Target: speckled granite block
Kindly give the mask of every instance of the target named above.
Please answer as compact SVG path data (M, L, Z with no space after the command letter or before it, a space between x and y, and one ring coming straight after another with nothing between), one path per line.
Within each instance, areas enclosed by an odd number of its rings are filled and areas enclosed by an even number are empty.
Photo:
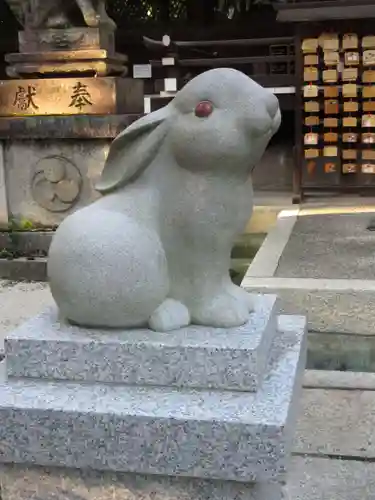
M63 469L35 467L22 467L10 465L2 465L0 469L0 483L2 487L1 496L2 500L282 500L282 487L279 483L267 484L259 484L217 481L185 478L177 478L158 476L148 476L133 474L100 473L93 471L80 471L68 469Z
M168 333L156 333L149 330L107 331L86 329L69 325L59 321L56 309L48 310L11 333L6 340L7 372L9 377L26 377L76 381L121 383L131 385L150 385L254 391L260 386L265 371L268 354L276 329L277 295L254 295L255 309L246 325L231 330L193 326Z
M286 317L279 320L280 330L275 336L268 359L267 374L260 389L256 392L198 390L167 387L148 387L39 380L11 380L0 386L0 463L33 464L148 474L180 476L249 482L279 481L283 478L288 464L298 397L302 381L306 350L305 339L306 322L304 317Z

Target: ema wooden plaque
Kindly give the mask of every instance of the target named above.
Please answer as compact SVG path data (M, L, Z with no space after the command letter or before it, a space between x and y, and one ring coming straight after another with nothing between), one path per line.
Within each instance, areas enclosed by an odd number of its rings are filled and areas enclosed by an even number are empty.
M335 163L331 162L328 162L324 164L324 172L327 174L335 173L337 171L337 167Z
M360 61L360 57L358 52L346 52L344 57L345 65L348 66L358 66Z
M342 138L343 142L346 143L357 143L358 141L358 133L348 132L347 133L343 133Z
M337 86L325 86L324 89L324 97L329 98L335 98L339 96L339 90Z
M345 174L353 174L357 172L357 164L353 163L344 163L342 166L342 172Z
M311 127L320 125L320 120L319 116L316 116L312 115L310 116L306 116L305 119L305 125L307 126L311 126Z
M336 70L331 69L329 70L324 70L323 73L323 81L329 83L336 83L338 80L338 71Z
M323 149L323 156L328 157L337 157L338 155L338 150L337 146L333 146L329 145L330 146L325 146Z
M342 87L342 92L344 97L348 98L352 98L357 97L358 89L358 88L357 84L351 83L347 84L344 84Z
M314 66L319 64L319 58L317 54L309 54L304 56L304 65L307 66Z
M375 36L366 36L362 38L362 47L365 48L375 48Z
M343 104L343 108L344 112L353 113L351 112L356 112L359 110L359 106L358 102L354 101L345 101Z
M304 108L306 112L311 112L316 113L314 112L319 112L319 102L313 101L308 101L304 103Z
M338 120L337 118L329 117L325 117L323 123L324 123L324 127L329 128L337 128L338 126Z
M355 128L357 125L357 118L355 117L344 117L343 120L343 127L350 128Z
M375 98L375 85L370 85L372 86L363 86L362 90L362 94L364 98Z
M317 68L313 67L306 67L304 70L304 81L309 82L314 82L318 80L319 79L318 70Z
M362 116L362 126L365 128L370 128L375 127L375 115L368 114Z
M375 142L375 134L373 133L363 133L362 136L362 142L366 144L374 144Z
M374 175L375 173L375 164L371 163L366 163L364 164L363 164L361 169L363 174L367 174Z
M371 66L375 65L375 51L373 48L372 50L368 50L363 52L363 65L366 66Z
M318 39L316 38L307 38L309 39L304 39L302 42L302 51L305 53L313 53L317 52L318 46Z
M363 83L375 83L375 71L373 70L364 70L362 76Z
M362 106L363 111L367 113L368 112L373 113L371 112L375 112L375 101L363 101Z
M323 137L325 143L334 143L338 142L338 133L334 132L326 132Z
M315 158L319 157L319 149L315 148L311 149L305 149L304 154L305 158Z
M326 66L337 66L339 63L340 62L339 53L335 51L325 51L324 54L324 62Z
M350 150L344 150L342 151L342 155L343 159L348 160L356 160L357 158L357 150L353 149L348 149Z
M324 101L324 110L326 114L338 114L339 110L339 104L338 100L328 100Z
M318 97L318 94L319 90L317 85L305 85L303 89L304 95L304 97L309 98L313 98Z
M356 81L358 78L358 68L344 68L343 72L342 73L342 77L343 81Z
M375 160L375 151L371 149L367 149L369 150L363 150L362 153L362 159L365 160Z
M316 133L311 133L313 132L305 134L304 139L304 144L307 145L311 146L312 145L317 145L318 143L318 134Z
M326 34L323 39L323 41L322 45L324 50L327 51L338 51L339 49L339 40L338 35L332 34Z
M343 37L342 43L342 47L344 50L353 49L357 49L359 43L357 34L344 34Z

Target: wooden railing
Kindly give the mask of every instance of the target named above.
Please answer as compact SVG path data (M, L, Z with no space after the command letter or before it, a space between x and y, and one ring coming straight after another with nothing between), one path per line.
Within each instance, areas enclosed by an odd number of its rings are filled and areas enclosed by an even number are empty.
M144 44L150 51L150 61L154 82L154 92L158 93L169 90L173 91L171 80L175 80L175 90L179 90L189 79L204 71L216 67L233 67L241 70L263 86L270 87L285 87L295 85L295 62L294 41L292 37L252 39L181 41L173 41L167 35L160 41L144 37ZM165 87L166 81L171 83L170 89Z

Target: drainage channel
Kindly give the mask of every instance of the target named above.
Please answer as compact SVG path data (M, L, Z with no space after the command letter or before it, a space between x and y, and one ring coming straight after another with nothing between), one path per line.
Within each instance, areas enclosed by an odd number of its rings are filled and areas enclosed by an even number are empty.
M308 351L306 368L312 370L320 370L348 372L364 372L371 373L375 372L375 336L369 336L336 332L317 332L309 331L308 336Z

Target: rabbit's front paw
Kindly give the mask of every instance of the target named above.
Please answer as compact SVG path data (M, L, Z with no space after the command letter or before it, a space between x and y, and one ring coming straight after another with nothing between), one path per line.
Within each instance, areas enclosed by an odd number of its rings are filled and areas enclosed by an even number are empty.
M170 331L190 325L190 315L189 311L185 305L178 301L173 299L166 299L155 311L152 315L149 321L149 326L153 331L164 332Z
M246 301L234 296L230 291L208 298L202 298L198 306L191 310L191 314L193 323L221 328L228 328L241 326L247 322L249 318L249 307Z

